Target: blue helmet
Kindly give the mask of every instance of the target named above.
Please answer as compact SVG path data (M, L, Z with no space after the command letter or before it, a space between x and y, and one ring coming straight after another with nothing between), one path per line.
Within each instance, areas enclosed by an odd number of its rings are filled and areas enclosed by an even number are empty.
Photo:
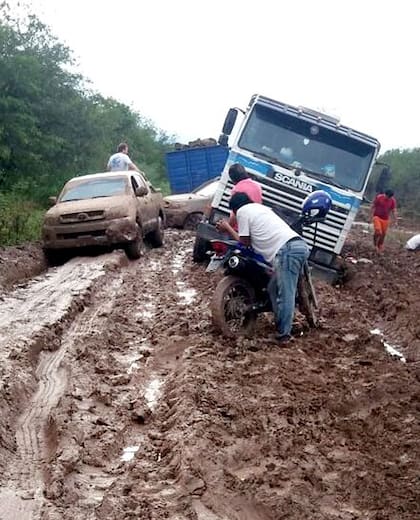
M309 195L305 198L302 204L302 210L303 214L311 215L313 211L317 211L316 216L321 218L325 217L331 208L332 204L332 200L330 195L326 192L322 190L317 190Z

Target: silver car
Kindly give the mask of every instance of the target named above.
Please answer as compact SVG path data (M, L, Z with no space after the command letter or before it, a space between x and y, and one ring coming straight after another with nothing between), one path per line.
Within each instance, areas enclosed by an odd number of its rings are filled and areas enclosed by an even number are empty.
M216 191L219 182L219 178L215 178L204 183L190 193L172 195L164 197L164 209L167 226L189 229L196 229L198 223L202 220L203 216L209 212L211 203Z

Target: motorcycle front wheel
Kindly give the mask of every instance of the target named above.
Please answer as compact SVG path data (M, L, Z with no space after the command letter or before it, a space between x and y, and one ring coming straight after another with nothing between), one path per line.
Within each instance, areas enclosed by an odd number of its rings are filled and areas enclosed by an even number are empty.
M245 280L241 278L233 276L225 276L217 285L211 301L211 310L213 323L222 334L227 337L248 336L252 334L255 328L256 318L256 313L250 309L255 302L255 291L251 284Z

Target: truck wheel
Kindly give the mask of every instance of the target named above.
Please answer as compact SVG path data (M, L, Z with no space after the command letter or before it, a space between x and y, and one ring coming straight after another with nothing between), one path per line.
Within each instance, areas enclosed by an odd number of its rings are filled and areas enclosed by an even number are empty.
M197 263L201 263L208 259L207 252L210 248L211 249L209 241L203 238L196 236L193 249L193 261Z

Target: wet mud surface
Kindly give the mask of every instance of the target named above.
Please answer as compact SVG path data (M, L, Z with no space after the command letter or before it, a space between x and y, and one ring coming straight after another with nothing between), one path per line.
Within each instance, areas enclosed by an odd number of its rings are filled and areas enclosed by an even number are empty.
M213 328L208 304L219 274L210 275L191 261L192 233L167 230L165 247L147 251L140 260L128 263L122 251L91 258L77 258L12 287L11 275L0 294L0 520L65 520L124 519L217 520L344 519L404 520L420 518L420 318L420 255L405 252L396 241L390 240L382 257L374 256L367 230L355 227L344 249L356 275L342 288L315 282L322 309L322 328L306 331L287 347L276 345L271 316L260 316L254 339L225 340Z

